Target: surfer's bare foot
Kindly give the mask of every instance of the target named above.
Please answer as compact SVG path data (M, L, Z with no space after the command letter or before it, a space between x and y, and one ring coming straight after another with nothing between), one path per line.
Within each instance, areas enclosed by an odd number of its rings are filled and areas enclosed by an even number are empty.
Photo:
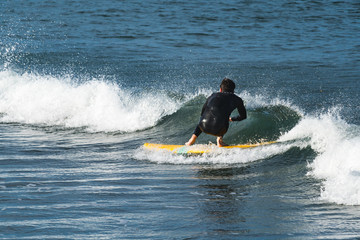
M197 138L197 137L194 133L191 138L190 138L188 142L185 143L186 146L190 146L194 144Z
M217 137L217 146L220 147L228 146L228 144L224 143L224 142L222 137Z

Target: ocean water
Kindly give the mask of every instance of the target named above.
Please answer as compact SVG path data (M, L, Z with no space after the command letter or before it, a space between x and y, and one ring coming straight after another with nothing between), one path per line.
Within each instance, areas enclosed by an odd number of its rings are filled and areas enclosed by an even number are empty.
M159 1L3 0L0 7L0 239L357 239L360 235L360 90L360 3L356 0L334 1L181 1L169 0ZM145 142L179 144L186 143L196 126L203 103L211 93L218 91L220 82L226 76L237 83L236 94L243 98L248 112L248 119L232 124L224 139L229 144L252 143L262 141L277 141L276 144L250 149L219 150L213 153L196 156L187 156L146 150L142 146ZM196 143L205 144L215 141L214 137L202 134Z

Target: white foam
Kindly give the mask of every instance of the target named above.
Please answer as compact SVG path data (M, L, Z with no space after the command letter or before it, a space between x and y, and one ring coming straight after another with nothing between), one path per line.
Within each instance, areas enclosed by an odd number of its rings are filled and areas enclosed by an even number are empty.
M315 159L311 166L313 169L312 174L317 177L325 180L323 184L323 188L321 190L321 198L328 201L340 204L353 205L360 205L360 137L351 139L344 139L330 148Z
M349 205L360 205L360 130L359 126L349 125L338 116L338 109L333 109L328 112L315 116L306 116L290 131L282 136L279 140L307 139L308 143L318 154L314 161L309 164L310 170L309 174L323 181L323 185L320 193L321 199L330 202Z
M189 156L172 154L172 153L167 151L151 150L141 148L135 153L134 157L140 160L146 160L157 163L165 164L200 164L223 165L231 165L236 164L247 163L264 159L283 153L290 149L294 145L290 144L272 144L272 145L257 147L258 148L240 149L224 149L215 147L211 153L206 154Z
M62 125L66 127L85 127L90 131L120 131L129 132L144 129L155 125L162 117L173 113L181 106L180 102L170 98L165 94L150 92L136 95L116 84L107 82L103 80L93 79L81 84L77 84L74 80L69 77L64 77L60 78L30 73L19 74L9 70L0 71L0 112L2 115L0 121L5 122L17 122L31 124Z

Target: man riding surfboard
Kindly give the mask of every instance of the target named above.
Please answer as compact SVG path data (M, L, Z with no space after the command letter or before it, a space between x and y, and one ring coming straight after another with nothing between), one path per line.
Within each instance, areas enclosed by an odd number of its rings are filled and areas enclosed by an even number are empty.
M214 93L208 98L203 106L199 123L195 129L189 141L184 144L189 146L195 143L198 136L203 132L217 137L217 145L220 147L227 145L223 142L223 136L227 131L229 126L229 122L236 121L241 121L247 118L247 114L243 102L241 98L234 94L235 87L235 83L231 80L225 77L220 84L220 92ZM230 115L234 109L238 110L239 115L235 117L230 117Z

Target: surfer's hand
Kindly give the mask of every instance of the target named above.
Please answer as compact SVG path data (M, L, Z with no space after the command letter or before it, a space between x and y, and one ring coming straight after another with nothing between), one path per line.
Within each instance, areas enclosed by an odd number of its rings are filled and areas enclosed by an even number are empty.
M197 137L194 133L191 138L190 138L188 142L185 143L186 146L190 146L194 144L197 138Z
M232 122L231 116L230 118L229 116L229 121Z

